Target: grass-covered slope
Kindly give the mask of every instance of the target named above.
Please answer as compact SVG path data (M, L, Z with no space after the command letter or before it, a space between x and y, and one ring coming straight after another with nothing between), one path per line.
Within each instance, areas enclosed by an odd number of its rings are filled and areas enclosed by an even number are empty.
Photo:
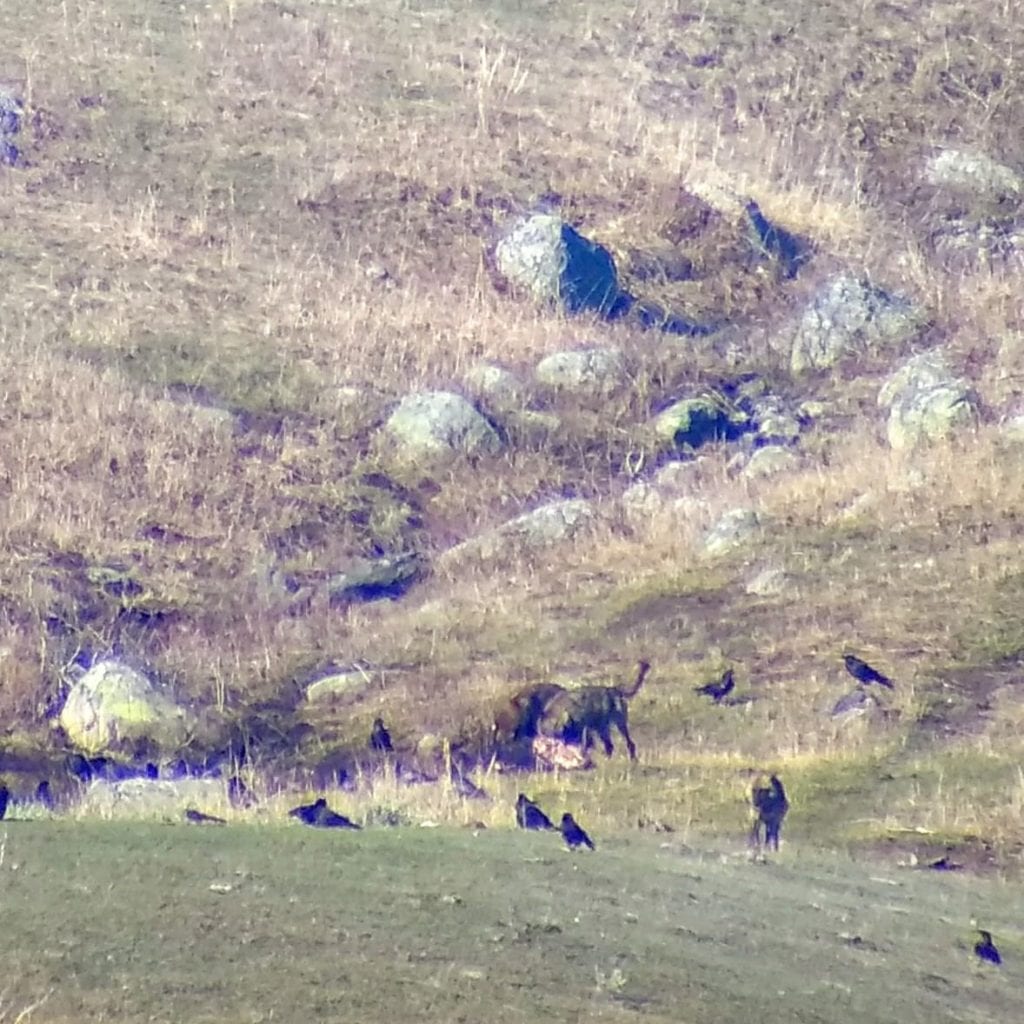
M1021 459L996 436L1020 380L1019 290L1012 269L947 266L929 240L950 211L921 182L922 160L940 144L980 150L1016 167L1024 164L1016 64L1024 26L1014 5L723 2L687 13L674 4L276 3L252 0L208 5L72 0L6 10L1 78L26 100L25 166L0 170L0 442L0 709L6 729L47 737L39 711L78 652L123 651L153 667L186 698L239 715L257 701L313 726L299 755L304 765L365 734L379 712L407 748L426 731L455 738L485 728L499 695L550 676L624 681L641 655L656 667L630 712L643 767L565 781L613 831L634 827L640 809L705 832L734 831L753 767L782 769L803 813L791 831L804 843L965 845L983 861L1014 867L1022 845L1019 723ZM722 348L655 339L627 327L566 321L493 292L482 254L508 211L554 192L573 223L623 256L664 233L686 188L756 197L768 215L816 244L815 260L794 283L711 278L673 299L741 311L746 317ZM876 397L887 359L846 360L834 372L793 380L775 329L839 266L914 297L932 321L921 344L941 344L981 393L985 421L977 434L910 462L886 449ZM458 387L470 366L491 358L528 377L537 357L586 342L614 343L626 353L629 386L598 404L534 388L534 405L562 417L554 435L523 436L502 456L431 473L393 466L375 431L395 399L418 387ZM755 374L786 399L823 402L801 471L761 483L735 479L726 448L710 450L691 513L628 524L613 513L612 498L661 457L646 424L666 400ZM430 554L551 497L594 496L604 516L594 536L531 559L437 574L398 603L331 609L320 584L355 557L416 548ZM326 717L293 702L311 668L357 658L381 667L372 696ZM849 685L838 656L849 645L897 680L887 717L839 726L826 713ZM701 557L701 535L721 511L753 505L766 525L753 544L718 561ZM690 690L729 662L750 704L712 708ZM753 574L774 566L788 573L789 587L773 597L747 592Z

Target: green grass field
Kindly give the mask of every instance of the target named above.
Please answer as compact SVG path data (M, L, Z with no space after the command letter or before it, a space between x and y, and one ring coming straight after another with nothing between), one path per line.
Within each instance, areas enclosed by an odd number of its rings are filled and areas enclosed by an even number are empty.
M743 845L692 847L670 839L597 836L597 854L568 854L554 835L503 830L385 829L338 835L286 827L189 828L157 825L10 823L4 827L0 887L5 950L2 1020L158 1022L301 1021L557 1021L772 1022L1006 1022L1019 1013L1024 950L1020 895L1007 883L908 870L877 869L843 857L788 848L768 863L750 862ZM973 919L994 932L1006 962L1001 969L983 967L973 959Z

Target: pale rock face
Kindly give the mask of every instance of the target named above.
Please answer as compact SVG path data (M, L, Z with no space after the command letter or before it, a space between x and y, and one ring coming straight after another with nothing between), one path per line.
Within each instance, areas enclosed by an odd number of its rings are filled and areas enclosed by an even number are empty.
M165 749L174 749L186 741L193 724L191 713L160 692L145 675L128 665L114 659L93 665L70 690L60 716L60 723L73 743L82 750L91 753L102 752L123 741L148 740Z

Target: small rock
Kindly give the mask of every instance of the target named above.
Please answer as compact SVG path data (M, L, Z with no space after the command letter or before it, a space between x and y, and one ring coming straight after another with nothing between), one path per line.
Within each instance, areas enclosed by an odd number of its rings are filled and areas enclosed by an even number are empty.
M658 414L655 419L653 425L656 436L677 446L695 448L712 441L730 441L740 436L749 426L747 418L741 411L731 409L708 395L676 401Z
M790 589L792 582L792 577L783 569L776 567L770 567L763 569L748 581L745 587L746 593L753 596L767 597L778 596Z
M461 454L496 454L502 449L502 441L494 427L462 396L450 392L437 391L414 394L406 397L388 419L385 428L394 440L410 454L449 460Z
M971 192L980 198L995 200L1024 193L1024 178L1009 167L994 160L986 154L955 149L943 149L929 158L925 164L924 173L925 180L930 184L942 187L959 189Z
M762 479L795 469L799 466L799 457L791 450L781 445L767 445L756 450L751 454L742 471L742 475L745 479L752 480Z
M539 382L553 388L596 395L607 395L623 385L625 381L625 365L622 352L614 348L588 348L580 350L557 352L546 357L536 366L536 375Z
M761 526L761 521L756 512L751 509L735 509L722 516L705 538L704 546L706 554L715 556L724 554L744 544Z

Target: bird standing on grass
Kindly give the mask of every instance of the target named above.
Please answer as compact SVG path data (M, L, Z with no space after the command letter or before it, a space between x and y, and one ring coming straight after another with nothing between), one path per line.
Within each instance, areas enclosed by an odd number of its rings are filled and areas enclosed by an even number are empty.
M863 660L851 653L844 653L843 658L846 669L859 682L865 684L877 684L890 689L895 689L892 681Z
M5 817L10 796L8 788L4 785L0 785L0 821Z
M975 944L974 951L978 958L983 961L991 963L995 965L1001 965L1002 961L1001 956L992 939L992 935L989 931L979 929L980 940Z
M289 811L289 816L295 817L308 826L320 828L337 828L358 830L362 827L344 816L334 811L327 806L326 799L321 797L312 804L299 806Z
M719 681L713 681L694 689L694 693L711 697L716 705L720 703L734 688L733 670L729 668L724 672Z
M519 828L530 830L555 830L555 826L538 805L523 794L519 793L516 805L516 820Z
M584 845L591 850L596 850L595 845L587 834L578 824L570 813L566 811L561 818L561 833L569 849L572 850Z
M393 751L392 741L389 733L381 717L377 717L374 721L369 741L369 745L372 750L389 753Z

